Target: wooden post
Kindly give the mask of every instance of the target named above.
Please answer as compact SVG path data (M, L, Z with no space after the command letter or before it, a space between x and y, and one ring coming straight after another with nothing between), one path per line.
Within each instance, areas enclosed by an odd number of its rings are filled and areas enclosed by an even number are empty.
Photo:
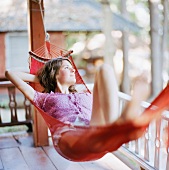
M43 18L41 14L39 1L37 0L27 0L28 4L28 27L29 45L29 49L32 51L40 47L44 44L45 40L45 34L43 22ZM48 145L48 133L46 124L40 114L40 112L39 114L35 108L34 109L33 119L34 121L33 126L34 138L34 142L35 146L41 146ZM40 1L42 9L44 9L43 4L43 0ZM34 87L35 89L37 88L35 87Z

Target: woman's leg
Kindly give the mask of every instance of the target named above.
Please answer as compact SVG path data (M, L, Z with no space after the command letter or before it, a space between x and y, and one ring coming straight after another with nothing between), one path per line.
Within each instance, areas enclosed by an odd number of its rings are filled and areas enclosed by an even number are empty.
M92 112L91 125L103 125L114 122L118 117L118 110L119 106L118 97L118 87L115 74L113 69L110 65L106 64L103 64L98 70L96 73L94 86L93 93L93 107Z
M110 65L106 64L103 64L98 70L96 73L94 86L93 93L93 108L92 112L91 125L102 125L114 122L118 118L119 114L119 110L118 87L115 74L113 69ZM140 111L140 105L141 101L146 100L150 93L150 85L148 85L146 75L142 75L136 79L133 90L132 100L126 106L120 118L121 121L124 121L133 119L138 116L138 114Z
M121 115L120 120L124 121L128 120L132 120L139 116L139 115L141 112L141 103L142 101L146 101L150 94L150 84L148 84L148 83L146 75L142 75L142 76L136 78L134 85L133 90L132 98L130 102L128 102Z

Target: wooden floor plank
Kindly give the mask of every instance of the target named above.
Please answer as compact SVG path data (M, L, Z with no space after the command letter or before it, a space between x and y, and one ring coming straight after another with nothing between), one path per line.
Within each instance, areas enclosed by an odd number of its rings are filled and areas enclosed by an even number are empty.
M105 156L98 160L96 162L105 167L110 169L111 170L132 170L120 160L115 156L111 153L109 153L105 155Z
M119 159L133 170L140 170L140 168L139 164L135 161L128 157L118 150L116 151L114 151L113 154L114 155Z
M0 156L0 170L1 170L5 169L3 168L3 164Z
M12 133L15 139L19 144L20 145L34 147L33 134L32 133L28 133L23 131L21 132L14 132Z
M37 148L26 146L20 146L21 152L30 169L31 170L55 170L57 169L45 153L42 149L41 147L35 147Z
M84 169L79 163L70 161L65 159L59 155L56 151L53 146L46 146L48 147L43 147L43 148L46 153L50 158L57 168L59 170L84 170Z
M21 153L20 152L19 148L8 148L4 149L0 149L0 156L2 160L4 168L4 170L8 169L9 170L29 170L28 166L23 158Z
M87 162L83 162L79 163L84 167L85 170L111 170L109 168L104 165L101 164L96 161L91 161Z
M132 170L127 166L111 153L106 154L105 156L98 160L92 162L82 163L80 164L85 167L86 170Z
M32 134L27 134L27 132L21 133L23 132L19 133L15 133L6 135L0 135L0 170L7 170L5 169L12 170L132 170L111 153L110 153L106 155L102 158L96 161L83 162L77 163L79 162L74 162L67 160L58 154L57 152L51 144L51 146L39 147L34 147Z
M13 137L11 133L7 134L0 135L0 149L3 148L17 147L18 145L18 144L14 138Z

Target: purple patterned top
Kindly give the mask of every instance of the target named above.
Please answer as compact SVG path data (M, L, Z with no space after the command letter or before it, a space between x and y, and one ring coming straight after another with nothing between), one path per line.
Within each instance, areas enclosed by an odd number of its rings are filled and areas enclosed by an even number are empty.
M35 91L34 101L36 105L44 111L46 112L53 117L65 123L73 123L78 119L86 125L90 125L89 124L91 118L92 108L92 94L88 93L73 93L69 94L57 93L50 92L52 93L42 93Z

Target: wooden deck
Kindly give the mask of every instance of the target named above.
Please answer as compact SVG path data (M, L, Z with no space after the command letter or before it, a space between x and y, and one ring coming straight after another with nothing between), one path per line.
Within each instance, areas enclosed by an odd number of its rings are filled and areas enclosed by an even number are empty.
M0 135L0 170L55 170L123 170L140 169L139 167L132 165L130 167L126 165L115 156L114 154L110 153L106 155L102 158L100 160L88 162L83 162L79 163L73 162L66 160L59 155L55 150L52 145L43 147L34 147L33 144L33 139L32 134L25 132L19 132L15 133L11 133L5 134Z

